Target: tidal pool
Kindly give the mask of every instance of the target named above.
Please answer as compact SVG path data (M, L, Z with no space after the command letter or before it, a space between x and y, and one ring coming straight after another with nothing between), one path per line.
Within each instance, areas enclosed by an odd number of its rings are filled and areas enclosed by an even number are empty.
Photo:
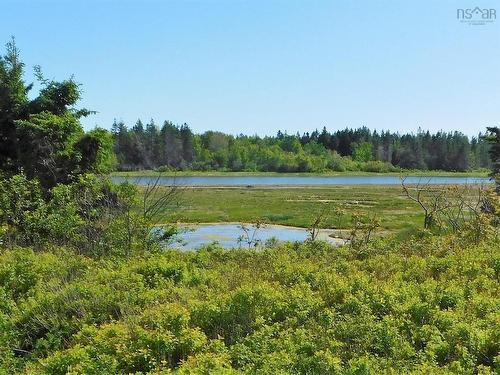
M180 227L185 231L177 236L179 240L168 246L182 250L191 250L216 242L224 248L248 248L247 238L240 224L230 223L200 224ZM249 245L253 248L255 244L263 245L266 241L274 238L279 241L304 241L308 238L309 234L306 228L280 226L282 225L267 225L256 230L254 235L254 227L250 224L244 224L248 229L249 237L255 240ZM338 238L332 238L331 236L335 231L324 229L320 231L317 239L324 240L338 246L344 244L345 240ZM244 237L239 241L240 236Z

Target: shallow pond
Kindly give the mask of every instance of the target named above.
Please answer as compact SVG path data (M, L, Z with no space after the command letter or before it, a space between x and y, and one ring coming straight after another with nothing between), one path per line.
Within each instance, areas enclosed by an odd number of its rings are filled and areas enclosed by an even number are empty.
M195 186L252 186L267 185L290 186L347 185L399 185L401 181L399 176L385 176L381 175L371 176L291 176L286 176L179 176L175 177L167 176L160 177L159 184L164 185ZM490 183L491 181L487 177L423 176L408 176L405 180L407 184L415 184L419 183L426 184L461 184ZM157 177L153 176L133 177L128 177L114 176L113 179L117 183L127 181L141 185L146 185L155 181Z
M245 236L245 232L241 229L241 224L232 224L227 223L219 224L203 224L188 226L184 228L186 231L178 236L180 241L168 246L183 250L190 250L216 242L225 248L248 248L249 246L246 240L254 239L250 246L251 248L256 244L263 245L266 241L274 238L279 241L305 241L309 234L305 228L291 227L276 225L267 225L256 230L254 235L254 227L250 224L245 226L248 228L248 237ZM318 239L324 240L336 245L344 244L344 240L330 237L334 230L321 230L319 234ZM237 240L241 236L243 236L242 241Z

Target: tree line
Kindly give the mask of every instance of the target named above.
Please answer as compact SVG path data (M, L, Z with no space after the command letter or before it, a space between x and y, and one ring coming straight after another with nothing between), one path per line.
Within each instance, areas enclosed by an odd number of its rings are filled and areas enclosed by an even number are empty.
M386 172L404 169L458 171L474 170L492 167L488 154L490 146L483 134L470 138L459 132L448 132L440 131L436 133L419 130L415 133L401 134L388 131L377 132L364 127L353 129L348 128L331 132L326 129L292 135L280 131L274 136L263 137L242 135L235 136L216 131L209 131L196 135L187 124L178 125L166 120L160 127L152 120L145 125L140 119L130 128L123 122L114 121L112 131L119 170L139 170L146 169L207 171L212 170L235 171L308 172L335 171L351 171Z

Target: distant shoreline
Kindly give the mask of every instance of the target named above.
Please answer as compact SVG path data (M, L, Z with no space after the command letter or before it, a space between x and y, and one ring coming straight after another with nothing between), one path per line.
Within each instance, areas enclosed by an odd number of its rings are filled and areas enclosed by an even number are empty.
M408 170L398 172L390 172L384 173L374 172L352 171L341 172L329 171L320 173L316 172L253 172L197 171L178 171L160 172L152 170L143 170L139 171L112 172L111 176L131 177L162 176L170 177L197 176L242 176L398 176L402 175L421 176L461 177L487 177L489 172L483 171L458 172L440 171Z

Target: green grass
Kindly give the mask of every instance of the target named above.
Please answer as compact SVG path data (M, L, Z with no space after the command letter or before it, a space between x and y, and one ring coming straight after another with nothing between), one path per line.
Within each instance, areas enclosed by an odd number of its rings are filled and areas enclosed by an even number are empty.
M400 186L359 186L352 186L279 188L273 187L243 188L224 187L204 188L192 187L184 188L178 203L166 211L162 219L166 222L200 223L215 222L253 222L260 219L269 223L303 227L308 227L319 213L326 209L339 208L346 213L342 216L331 214L325 223L325 227L346 228L350 226L352 214L365 214L377 217L381 223L381 231L398 233L420 227L423 221L423 215L418 206L403 195Z
M463 172L431 171L416 170L406 170L399 172L380 173L357 171L353 171L339 172L329 171L321 173L290 173L268 172L235 172L213 171L190 171L168 172L162 172L161 176L248 176L313 176L317 175L322 176L374 176L378 175L391 176L407 175L422 176L441 176L446 177L450 176L463 177L486 177L489 173L483 170ZM140 170L142 171L113 172L111 176L122 176L126 177L141 176L156 176L160 173L152 170Z

